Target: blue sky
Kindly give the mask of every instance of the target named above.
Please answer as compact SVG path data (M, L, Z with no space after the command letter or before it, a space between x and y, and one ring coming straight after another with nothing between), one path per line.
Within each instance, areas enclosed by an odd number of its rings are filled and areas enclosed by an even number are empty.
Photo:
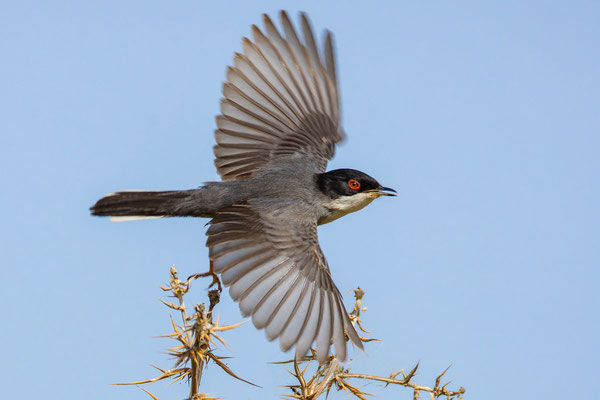
M467 389L467 398L593 398L600 369L599 254L600 140L600 5L596 2L407 2L303 2L317 32L327 27L336 35L345 127L349 140L340 147L329 168L351 167L365 171L399 192L398 198L383 198L360 212L320 228L320 241L342 293L360 285L366 292L365 324L383 342L367 346L368 354L353 353L352 370L383 375L422 362L417 382L426 384L451 363L447 377ZM213 129L225 68L262 12L298 11L299 1L220 2L104 1L2 2L1 6L0 43L1 175L3 222L0 232L2 263L1 398L146 399L138 388L113 387L110 383L154 376L150 363L168 367L171 363L161 350L169 343L154 337L169 330L168 312L157 300L173 263L185 276L208 268L203 221L170 219L118 224L89 216L88 207L104 194L121 189L186 189L218 178L212 164ZM290 380L283 368L266 363L287 358L248 323L225 337L232 347L221 352L240 375L265 387L261 390L231 380L215 368L207 369L203 390L230 399L274 398ZM411 399L410 391L371 384L363 388L383 399ZM164 398L185 397L185 386L156 384L150 390ZM225 296L219 308L223 322L241 321L237 306ZM195 283L188 301L204 301L205 282Z

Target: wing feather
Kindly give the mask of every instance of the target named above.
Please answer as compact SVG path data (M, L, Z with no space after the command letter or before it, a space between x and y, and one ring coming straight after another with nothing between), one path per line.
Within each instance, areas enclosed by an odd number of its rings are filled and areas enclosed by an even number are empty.
M317 358L320 363L323 363L327 359L332 338L333 319L333 315L331 298L328 291L323 291L323 310L321 318L319 330L316 336L316 344Z
M345 331L354 344L362 349L362 344L343 306L341 295L331 278L329 268L318 244L315 219L310 212L310 206L286 205L294 208L286 211L284 205L279 204L269 207L262 203L255 204L251 201L222 209L209 223L207 244L215 272L219 273L233 300L238 303L243 316L252 316L253 323L259 329L264 329L268 340L280 339L280 347L285 351L296 345L296 358L304 357L315 340L318 361L323 362L327 357L332 342L337 356L342 361L346 356L346 346ZM298 217L292 220L285 218L291 211Z
M251 315L264 297L293 267L293 265L289 259L285 259L266 272L262 272L259 278L254 280L254 283L248 287L240 297L240 309L244 315Z
M309 310L307 311L303 326L296 342L296 351L295 355L298 360L304 358L315 338L321 314L321 290L315 283L313 286L313 293Z
M332 332L333 341L335 349L336 356L342 360L344 360L346 356L346 346L344 334L344 330L340 308L339 300L332 291L327 293L332 300L333 327Z
M233 66L227 69L227 80L223 86L223 98L221 102L221 115L217 116L216 145L214 149L216 167L223 180L244 179L267 167L287 162L295 155L301 154L316 173L324 171L327 161L333 157L335 145L343 139L339 118L339 100L331 34L326 35L321 55L307 17L302 13L301 18L302 40L286 13L281 11L281 24L285 37L279 31L268 16L264 15L265 34L257 26L252 26L252 40L244 38L242 44L243 54L234 54Z
M230 293L233 299L237 301L241 295L252 282L250 280L260 272L265 273L275 265L270 264L273 262L271 255L265 255L260 252L251 257L245 258L241 261L225 270L221 274L224 285L231 286ZM233 286L241 280L242 281L239 285ZM264 266L265 270L260 270Z
M252 317L254 325L259 329L263 329L273 318L292 288L299 277L299 270L295 268L291 268L282 279L273 286L257 305Z
M302 76L290 47L286 40L281 35L271 20L267 15L264 15L264 22L266 31L269 38L277 49L281 57L280 61L287 72L289 80L293 87L305 115L310 111L310 107L308 97L307 88L302 85Z
M306 109L302 109L302 104L299 98L299 92L294 90L295 84L291 76L283 58L275 44L268 38L256 27L256 26L252 26L253 38L256 44L248 41L248 45L252 45L255 53L249 54L249 58L260 55L264 58L270 70L268 75L273 79L269 81L287 109L294 114L295 118L300 121Z

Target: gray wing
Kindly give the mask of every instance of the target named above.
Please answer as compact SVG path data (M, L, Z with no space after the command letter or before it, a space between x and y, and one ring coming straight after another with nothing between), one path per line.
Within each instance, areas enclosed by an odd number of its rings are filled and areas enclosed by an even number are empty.
M320 362L326 361L332 341L335 347L336 357L343 361L346 357L345 331L354 344L362 349L362 344L343 306L341 294L331 279L329 268L318 243L316 222L304 222L311 220L308 209L292 204L274 210L244 203L221 209L209 224L207 244L215 272L220 273L223 284L229 287L231 297L238 303L243 316L250 316L257 329L265 329L268 340L279 338L282 350L286 351L295 345L297 358L303 358L315 340L317 357ZM295 214L293 219L282 217Z
M252 27L253 41L243 38L243 54L235 53L234 66L227 69L227 80L223 86L223 98L221 102L221 115L217 116L216 145L214 149L216 167L223 180L246 179L268 165L283 162L289 157L305 157L314 167L316 172L324 172L327 161L333 157L335 145L343 139L343 133L339 126L340 110L332 37L330 31L326 34L322 54L318 51L309 22L305 14L301 15L303 41L298 37L286 13L281 11L281 22L285 37L281 35L267 15L263 16L266 35L256 26Z

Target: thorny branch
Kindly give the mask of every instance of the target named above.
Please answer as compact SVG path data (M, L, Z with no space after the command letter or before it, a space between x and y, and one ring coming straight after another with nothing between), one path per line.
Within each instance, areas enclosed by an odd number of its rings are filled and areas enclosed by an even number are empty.
M311 349L312 355L301 361L295 359L276 364L293 363L294 371L289 372L298 380L298 384L286 386L294 393L282 396L288 398L302 400L315 400L324 393L328 394L334 386L338 391L342 390L362 400L366 400L366 396L373 396L359 388L348 383L347 379L358 379L385 382L385 388L390 384L405 386L413 389L413 399L418 399L421 392L428 392L433 400L443 396L449 399L461 399L466 390L462 387L457 390L447 390L447 386L450 382L441 385L442 378L449 368L442 372L436 379L433 388L411 382L419 367L418 363L408 374L403 370L393 373L388 377L384 377L367 374L353 373L341 366L335 357L330 357L327 362L318 366L312 378L307 381L304 375L308 368L310 363L316 360L314 350ZM366 311L366 308L362 308L362 299L365 293L359 287L353 292L356 300L353 310L349 314L352 323L357 325L361 331L367 333L360 320L360 313ZM360 337L364 343L378 339ZM307 363L301 371L299 363ZM397 379L398 375L402 375L402 379Z
M120 383L116 385L135 385L148 384L169 378L176 382L186 377L190 385L190 392L187 400L204 400L215 399L199 392L203 369L211 360L228 374L237 379L255 386L254 384L238 377L231 369L220 360L224 358L214 354L213 349L217 341L224 345L227 343L216 333L236 328L244 322L227 326L219 326L218 315L214 323L212 313L215 306L220 300L219 290L212 290L208 292L209 302L209 308L207 313L204 304L193 305L194 314L189 316L183 298L189 289L194 276L183 282L178 279L177 270L171 266L169 286L165 287L161 286L162 291L171 292L171 297L177 299L177 304L161 300L159 300L169 308L180 312L182 324L178 325L171 316L171 324L174 332L161 336L171 338L178 344L168 349L168 354L175 358L175 364L171 369L166 370L153 366L161 372L160 376L150 379L136 382ZM159 399L146 389L140 388L155 400Z
M209 306L207 312L204 304L193 305L194 314L188 316L188 310L184 302L184 296L188 293L192 280L208 274L196 274L184 282L180 281L175 268L171 266L169 285L160 289L170 293L170 297L177 299L177 304L161 300L167 307L180 313L182 324L178 324L171 318L173 332L162 336L175 340L178 344L168 349L168 353L176 360L174 366L167 370L154 366L161 374L154 378L136 382L120 383L116 385L140 385L149 384L170 378L174 383L186 378L190 386L189 397L185 400L208 400L217 398L199 392L203 370L211 360L230 376L254 386L256 385L239 377L222 361L223 357L215 355L213 351L217 343L227 344L216 332L233 329L243 323L226 326L219 326L218 316L213 323L213 310L220 299L220 290L210 290L208 294ZM273 364L293 364L293 371L289 371L297 380L298 384L285 386L291 390L292 394L282 395L286 398L302 400L314 400L324 394L328 395L332 388L343 390L350 395L362 400L372 395L349 383L351 379L384 382L386 387L391 384L407 387L413 389L413 399L417 400L422 392L428 392L432 400L438 399L443 396L449 399L461 399L466 389L451 390L447 389L449 382L442 385L442 378L449 367L437 377L432 388L412 382L417 371L419 364L407 373L403 370L391 374L387 377L352 372L340 364L338 359L331 355L324 364L318 365L315 352L312 348L311 355L302 360L290 360ZM354 292L355 304L349 315L351 321L364 333L371 333L364 329L359 316L368 309L362 306L363 290L358 287ZM309 380L304 376L312 363L317 365L313 376ZM156 396L144 388L139 387L154 400L159 400ZM364 343L379 340L373 338L361 337ZM303 369L299 366L304 363Z

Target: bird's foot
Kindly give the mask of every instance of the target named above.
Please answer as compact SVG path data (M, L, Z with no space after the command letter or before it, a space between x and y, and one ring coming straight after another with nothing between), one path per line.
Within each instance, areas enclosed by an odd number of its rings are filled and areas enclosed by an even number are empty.
M213 261L211 260L210 259L210 264L209 271L205 273L200 273L192 275L188 278L188 281L199 278L204 277L212 276L213 279L211 283L208 288L210 289L211 288L216 284L219 292L223 291L222 290L222 285L220 280L218 276L214 271L213 265Z

